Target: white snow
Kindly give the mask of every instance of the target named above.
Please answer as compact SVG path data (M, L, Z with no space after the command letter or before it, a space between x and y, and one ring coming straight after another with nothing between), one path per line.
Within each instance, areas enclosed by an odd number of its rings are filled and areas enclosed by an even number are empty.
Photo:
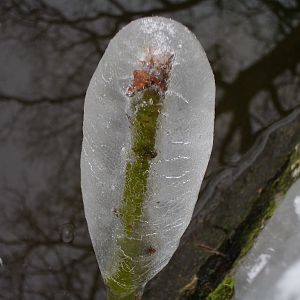
M250 283L254 280L256 276L260 273L267 264L269 260L272 257L268 254L261 254L258 259L256 263L252 266L248 273L248 276L247 281Z
M294 200L294 205L296 214L298 215L300 221L300 196L296 196Z
M278 281L275 286L275 289L277 293L276 299L279 300L300 300L300 260L296 262L290 267L286 270Z

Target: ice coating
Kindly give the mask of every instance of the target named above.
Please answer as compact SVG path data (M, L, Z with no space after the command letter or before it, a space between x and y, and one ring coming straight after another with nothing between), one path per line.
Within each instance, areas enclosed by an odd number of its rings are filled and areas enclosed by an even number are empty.
M82 187L85 213L90 234L102 275L107 284L119 287L122 292L137 288L141 288L166 265L178 246L179 240L190 221L200 187L210 156L213 139L215 86L212 71L205 53L196 37L185 27L179 23L169 19L158 17L150 17L137 20L124 27L110 42L92 78L87 91L84 109L83 140L81 161ZM138 115L132 108L133 101L145 101L147 89L138 92L137 100L128 95L128 88L132 82L134 71L141 69L141 61L145 60L149 48L155 57L172 55L172 66L168 80L168 85L163 94L151 89L150 101L159 101L158 117L155 126L155 155L147 160L145 169L147 173L140 213L132 216L134 227L129 233L124 228L124 190L129 186L128 179L128 164L132 163L132 150L136 138L143 140L144 136L134 137L134 123ZM126 275L120 271L120 265L128 266Z

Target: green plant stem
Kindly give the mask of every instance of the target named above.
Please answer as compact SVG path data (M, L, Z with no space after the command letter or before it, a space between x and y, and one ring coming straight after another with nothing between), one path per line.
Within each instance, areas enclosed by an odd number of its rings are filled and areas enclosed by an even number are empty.
M112 276L106 279L106 284L109 290L109 294L108 299L122 299L126 300L139 299L136 291L141 289L147 269L139 262L139 257L143 255L153 255L147 252L147 247L139 238L139 228L147 191L147 183L151 160L156 156L155 145L157 122L161 105L161 101L159 93L154 90L150 89L145 91L140 99L133 107L134 115L131 119L132 137L132 147L129 161L126 166L125 181L122 203L118 213L122 223L124 231L123 238L118 241L119 251L115 253L114 262L118 264L113 267Z
M107 300L137 300L141 299L142 292L140 291L134 291L131 293L124 296L120 295L121 294L116 294L112 291L109 288L107 291Z

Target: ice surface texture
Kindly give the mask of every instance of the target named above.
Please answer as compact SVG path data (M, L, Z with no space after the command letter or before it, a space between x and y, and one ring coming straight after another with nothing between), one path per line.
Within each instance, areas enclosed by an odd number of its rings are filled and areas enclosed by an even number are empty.
M190 221L200 187L209 159L213 142L215 87L213 74L205 53L196 37L184 26L172 20L160 17L150 17L137 20L124 27L110 42L92 78L88 88L84 108L83 139L81 163L82 189L86 219L101 272L112 299L132 299L143 290L145 284L166 265L177 248L181 237Z

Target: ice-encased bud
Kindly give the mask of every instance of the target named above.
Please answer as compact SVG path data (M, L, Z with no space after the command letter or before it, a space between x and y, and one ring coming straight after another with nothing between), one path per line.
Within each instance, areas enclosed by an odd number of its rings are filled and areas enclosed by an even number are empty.
M215 92L214 77L205 53L196 37L183 25L170 19L159 17L149 17L133 21L116 34L109 44L91 80L87 91L84 109L82 155L81 160L82 189L85 213L92 241L103 278L111 294L111 299L131 299L129 295L138 295L146 283L166 265L177 248L181 237L190 221L200 187L210 156L213 140Z

